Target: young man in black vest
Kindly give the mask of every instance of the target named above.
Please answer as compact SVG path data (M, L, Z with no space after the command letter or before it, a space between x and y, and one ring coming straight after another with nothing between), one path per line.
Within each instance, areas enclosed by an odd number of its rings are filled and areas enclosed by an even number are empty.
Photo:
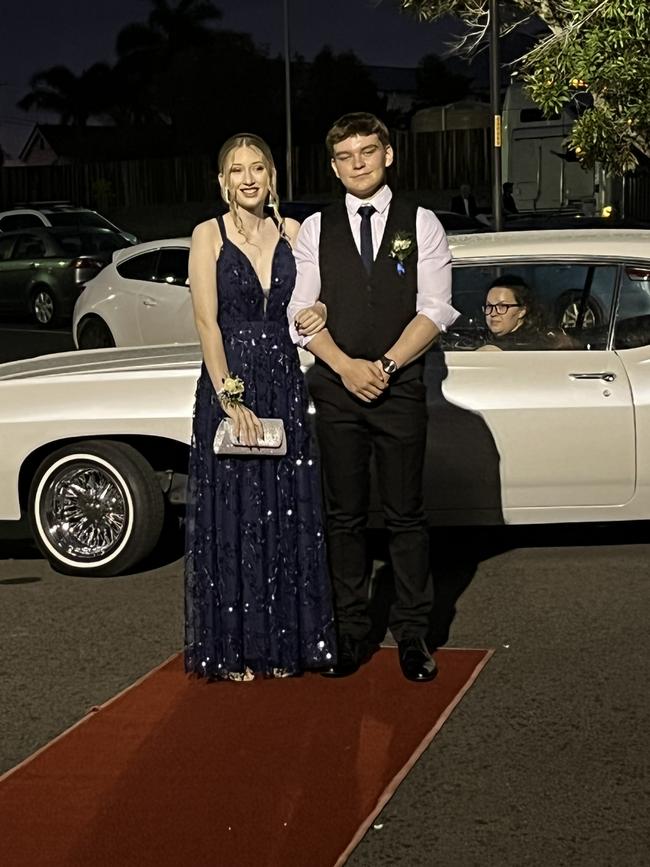
M288 313L294 341L309 348L317 360L309 374L310 392L315 403L317 432L322 458L329 560L334 592L339 640L338 663L323 674L338 677L354 673L369 653L369 569L365 532L368 520L370 461L374 452L385 524L388 532L396 595L388 623L398 643L400 664L405 677L418 683L432 680L437 670L424 641L434 596L429 566L428 532L423 511L422 475L427 423L422 354L458 315L451 305L451 261L444 230L433 213L394 196L386 183L386 172L394 158L386 126L373 115L358 112L341 117L326 135L332 168L346 190L345 202L333 205L303 222L295 250L298 274ZM327 326L311 338L304 336L311 314L305 311L318 299L327 306Z

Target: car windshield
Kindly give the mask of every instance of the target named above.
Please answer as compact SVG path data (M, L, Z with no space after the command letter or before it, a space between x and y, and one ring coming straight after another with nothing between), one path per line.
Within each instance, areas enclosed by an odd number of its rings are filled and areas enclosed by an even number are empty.
M91 211L61 211L48 213L47 218L53 226L70 226L107 228L115 232L115 228L110 222L100 215Z

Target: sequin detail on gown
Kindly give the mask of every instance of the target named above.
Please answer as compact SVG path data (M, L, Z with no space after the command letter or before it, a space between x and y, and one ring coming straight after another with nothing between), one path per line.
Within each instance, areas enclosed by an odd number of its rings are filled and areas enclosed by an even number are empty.
M246 383L245 403L260 417L283 418L287 437L287 455L282 458L223 458L213 455L212 444L218 423L224 416L204 366L197 384L189 472L185 574L186 643L185 662L186 671L213 678L245 680L251 675L284 676L331 664L335 643L330 586L326 565L318 467L311 455L310 433L306 416L307 396L297 352L289 337L286 310L295 281L295 262L289 245L281 238L274 252L270 290L266 299L251 263L237 245L225 238L217 263L218 317L230 370Z

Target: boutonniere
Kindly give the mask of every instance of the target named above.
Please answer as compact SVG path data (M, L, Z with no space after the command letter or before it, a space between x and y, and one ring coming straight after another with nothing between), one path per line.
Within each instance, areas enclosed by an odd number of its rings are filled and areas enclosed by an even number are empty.
M404 231L397 231L390 242L389 256L397 260L397 272L400 276L404 275L406 271L404 263L416 248L416 241L415 237L412 233Z

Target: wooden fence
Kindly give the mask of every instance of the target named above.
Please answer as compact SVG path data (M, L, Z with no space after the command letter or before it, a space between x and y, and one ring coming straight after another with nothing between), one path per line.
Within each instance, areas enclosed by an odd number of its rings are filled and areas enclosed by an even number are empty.
M0 168L0 207L7 208L18 202L64 200L106 209L204 200L215 196L217 180L213 160L204 155L108 162L89 161L75 164ZM401 190L453 189L465 181L477 187L489 183L489 144L486 130L457 131L411 134L398 131L393 137L396 160L392 175ZM327 196L338 190L339 186L332 172L324 145L307 145L294 148L294 188L298 197ZM284 188L283 169L285 162L283 153L276 152L280 189Z
M215 193L217 179L209 158L199 156L104 162L88 162L59 165L4 168L0 170L0 207L7 208L19 202L64 200L105 210L117 207L135 207L168 203L205 200Z
M206 155L107 162L88 162L63 165L0 168L0 210L21 202L57 200L67 200L109 212L117 209L211 201L218 199L217 179L214 161ZM394 132L395 162L390 176L400 190L428 193L455 190L463 183L469 183L476 189L489 189L491 181L490 130L478 129L423 133ZM294 151L294 198L305 199L331 197L341 188L332 171L324 145L297 146ZM624 206L626 216L650 221L650 174L646 169L625 178ZM279 149L275 154L279 172L279 189L285 189L283 174L284 154Z

